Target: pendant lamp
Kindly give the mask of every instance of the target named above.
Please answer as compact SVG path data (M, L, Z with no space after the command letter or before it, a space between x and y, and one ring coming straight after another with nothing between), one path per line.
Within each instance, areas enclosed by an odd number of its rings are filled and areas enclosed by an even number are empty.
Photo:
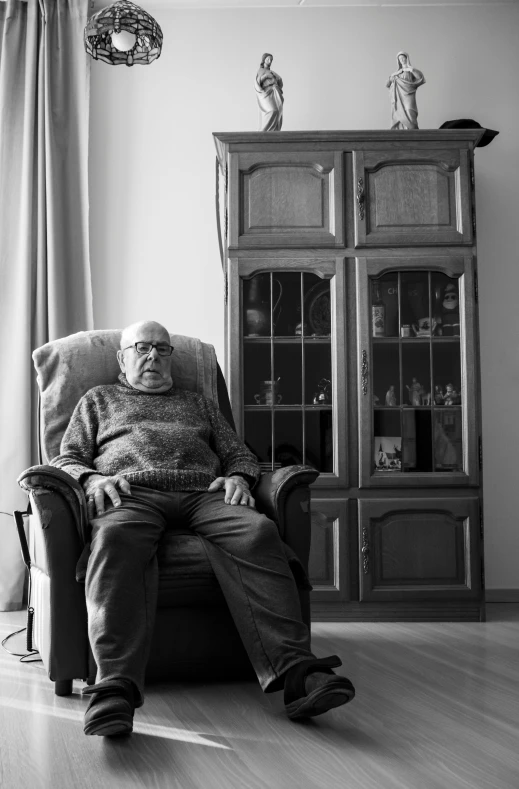
M140 7L128 0L120 0L96 12L89 20L85 29L84 38L86 52L96 60L102 60L112 65L125 64L129 66L136 64L149 64L160 56L163 38L162 31L156 20Z

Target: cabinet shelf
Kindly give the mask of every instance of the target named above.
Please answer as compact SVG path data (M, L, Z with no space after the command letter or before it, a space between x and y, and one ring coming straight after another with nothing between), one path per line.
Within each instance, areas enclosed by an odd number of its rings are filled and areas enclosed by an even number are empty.
M294 411L299 412L303 410L308 411L325 411L332 412L332 404L328 405L298 404L275 404L271 406L270 405L248 404L244 404L244 411L269 411L273 409L277 411Z
M302 342L312 344L329 344L331 341L331 336L302 336L298 335L290 336L269 336L253 337L244 335L243 340L245 344L269 344L272 342L275 344L296 344L300 345Z
M450 336L436 336L434 335L431 337L372 337L373 345L395 344L399 343L406 344L429 344L431 338L434 344L459 344L460 340L460 335Z
M442 411L448 409L461 409L463 404L450 405L436 404L428 406L415 406L403 404L405 405L387 406L374 406L374 410L379 411L392 411L403 410L408 411L412 410L421 411L428 411L435 409Z

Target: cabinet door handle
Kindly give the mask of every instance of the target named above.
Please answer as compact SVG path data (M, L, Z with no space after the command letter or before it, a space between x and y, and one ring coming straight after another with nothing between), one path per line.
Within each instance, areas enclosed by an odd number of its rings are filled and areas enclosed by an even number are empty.
M367 351L363 350L362 354L361 371L362 389L363 395L367 395L368 391L368 368Z
M365 202L364 182L362 177L359 177L357 183L357 198L359 219L364 221L365 212L364 214Z

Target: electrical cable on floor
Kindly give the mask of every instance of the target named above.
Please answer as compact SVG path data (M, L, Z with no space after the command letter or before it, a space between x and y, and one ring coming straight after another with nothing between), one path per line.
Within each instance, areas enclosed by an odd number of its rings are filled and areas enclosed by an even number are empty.
M42 658L27 659L34 655L39 654L39 650L33 648L32 637L34 610L30 605L31 599L31 593L32 589L30 567L30 559L24 555L24 551L22 546L22 555L25 563L29 571L28 580L28 598L27 621L27 626L10 634L1 641L1 645L8 654L20 657L20 662L27 663L42 662ZM17 653L8 649L5 645L8 640L25 631L27 632L26 645L27 653ZM12 517L11 513L0 511L0 513Z

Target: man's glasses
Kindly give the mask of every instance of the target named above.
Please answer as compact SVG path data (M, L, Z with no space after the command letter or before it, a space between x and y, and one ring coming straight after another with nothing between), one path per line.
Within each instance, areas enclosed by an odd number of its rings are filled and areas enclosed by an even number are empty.
M165 343L157 343L142 342L142 341L134 344L123 349L123 351L134 347L138 354L145 355L151 353L152 349L155 347L159 356L164 357L170 356L174 350L174 347Z

